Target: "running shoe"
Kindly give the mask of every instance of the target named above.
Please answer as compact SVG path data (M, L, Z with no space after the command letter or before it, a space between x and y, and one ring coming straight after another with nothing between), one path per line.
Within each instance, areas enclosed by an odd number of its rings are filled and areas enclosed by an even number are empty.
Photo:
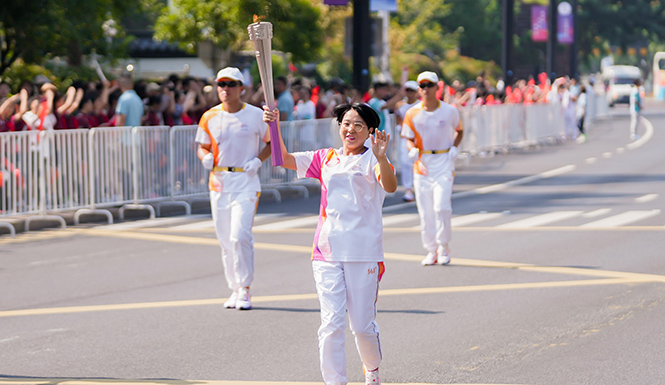
M421 264L425 266L431 265L435 265L437 262L437 254L433 252L429 252L425 258L421 261Z
M236 304L236 309L241 310L248 310L252 308L250 297L251 299L250 293L248 288L242 287L237 290L238 296Z
M445 265L449 264L451 260L450 256L450 252L449 248L447 244L440 246L437 251L437 261L436 263L440 265Z
M237 291L234 291L228 299L224 304L223 306L228 309L232 309L236 307L236 305L238 297Z
M404 195L402 199L406 202L412 202L416 199L412 190L408 189Z

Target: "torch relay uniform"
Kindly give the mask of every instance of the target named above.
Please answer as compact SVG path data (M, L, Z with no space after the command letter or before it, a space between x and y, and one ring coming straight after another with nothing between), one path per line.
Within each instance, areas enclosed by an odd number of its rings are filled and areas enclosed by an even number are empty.
M380 177L378 161L371 150L367 149L361 154L344 156L341 149L328 148L315 151L293 153L296 163L297 175L301 178L307 177L319 179L321 186L321 203L318 223L313 244L312 258L314 277L321 308L321 325L318 333L322 376L326 385L347 385L345 347L346 312L348 308L349 324L354 336L358 351L366 370L370 372L378 368L382 358L378 326L375 321L377 300L380 276L383 272L382 221L382 206L386 193L379 183Z
M226 280L229 288L235 292L242 287L249 287L253 280L254 266L254 258L252 226L261 189L259 177L256 172L245 172L242 167L259 156L261 142L269 142L268 126L263 120L262 110L246 103L238 112L232 113L226 111L223 104L219 104L206 112L201 118L195 140L201 145L210 145L214 159L214 166L209 179L210 196L212 216L217 237L220 243Z
M422 104L414 106L407 111L402 129L402 134L405 138L413 140L419 151L418 159L414 163L414 186L416 201L421 223L421 234L423 247L431 254L445 257L449 256L448 245L451 239L451 229L452 209L451 200L454 177L455 154L448 151L454 146L455 131L459 126L461 130L459 111L454 107L439 100L439 106L435 110L427 111L423 109Z

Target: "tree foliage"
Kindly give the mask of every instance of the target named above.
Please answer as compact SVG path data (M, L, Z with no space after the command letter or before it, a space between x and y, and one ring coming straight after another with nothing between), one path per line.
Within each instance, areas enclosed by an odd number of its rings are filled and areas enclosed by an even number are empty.
M447 0L451 9L450 13L441 19L442 26L449 32L459 31L460 54L481 60L498 62L501 58L501 17L500 10L501 0Z
M642 42L646 45L650 41L663 41L665 37L665 2L658 0L633 0L629 1L609 0L580 0L578 10L578 25L579 47L582 52L589 52L594 48L601 48L606 44L620 47L624 50L631 45Z
M294 61L301 62L318 58L324 39L323 31L319 24L321 9L306 0L240 0L236 1L226 0L174 0L172 8L165 7L155 26L156 37L180 44L192 52L197 43L208 40L225 49L240 49L247 46L248 42L247 26L253 22L253 15L258 15L273 23L273 49L292 53Z
M29 1L5 1L0 9L0 33L5 44L1 49L2 57L0 64L0 75L16 60L21 57L26 63L41 63L46 58L53 56L66 56L71 65L81 65L81 56L95 50L101 53L111 53L117 56L121 51L113 51L124 36L121 25L117 22L124 14L137 7L136 3L129 0L33 0ZM113 35L115 43L109 44L107 39L109 30Z

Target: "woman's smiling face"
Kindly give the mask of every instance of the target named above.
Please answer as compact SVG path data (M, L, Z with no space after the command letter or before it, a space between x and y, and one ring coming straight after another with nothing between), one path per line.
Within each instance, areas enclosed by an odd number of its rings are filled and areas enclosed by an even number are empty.
M364 144L370 134L368 126L355 109L350 109L344 116L341 123L339 125L339 131L343 144L344 155L354 155L364 153Z

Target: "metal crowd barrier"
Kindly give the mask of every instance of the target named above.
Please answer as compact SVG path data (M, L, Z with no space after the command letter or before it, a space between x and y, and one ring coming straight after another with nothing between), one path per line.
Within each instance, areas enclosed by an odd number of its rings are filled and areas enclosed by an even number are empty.
M192 200L202 197L207 197L209 193L208 186L208 180L209 172L203 168L197 154L198 145L195 141L197 125L191 125L189 126L175 126L171 128L170 133L170 181L171 193L169 199L171 201L184 200Z
M110 224L114 219L108 208L119 208L120 218L127 209L148 210L151 217L159 216L162 205L179 205L191 214L191 203L198 199L208 199L208 173L198 159L195 138L197 126L153 127L107 127L59 131L0 133L0 227L8 228L13 236L15 229L7 222L1 222L1 218L28 215L26 229L32 219L43 218L57 220L64 228L65 220L56 213L75 211L74 222L78 223L83 214L104 214ZM563 115L558 105L544 104L521 105L503 104L459 108L465 134L459 149L471 155L507 150L511 147L538 143L561 137L564 131ZM305 121L281 122L282 134L289 151L308 151L328 147L340 148L342 144L336 121L331 118ZM263 193L272 193L280 201L280 190L289 189L308 197L307 180L297 180L295 171L272 166L269 159L262 166L259 172ZM392 114L387 129L392 138L388 156L398 173L402 164L399 160L403 147L396 128L395 118ZM588 120L609 113L603 95L588 93Z
M27 218L25 224L27 230L30 226L30 222L37 219L51 219L59 222L64 229L67 225L62 217L48 214L80 209L89 206L91 202L88 179L90 175L85 168L89 161L87 141L88 133L87 129L80 130L67 130L59 132L53 131L43 131L39 133L39 166L38 170L39 188L39 215Z

